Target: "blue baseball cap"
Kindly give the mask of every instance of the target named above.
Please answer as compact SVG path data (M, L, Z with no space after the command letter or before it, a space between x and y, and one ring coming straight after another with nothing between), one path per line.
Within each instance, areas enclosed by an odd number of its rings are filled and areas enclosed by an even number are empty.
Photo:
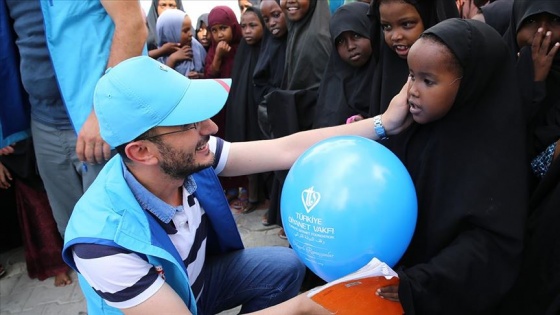
M101 137L113 148L131 141L150 129L157 126L177 126L202 121L210 118L219 112L226 102L231 82L231 79L200 79L192 80L161 63L147 56L141 56L128 59L107 70L97 83L94 94L94 110L98 119Z

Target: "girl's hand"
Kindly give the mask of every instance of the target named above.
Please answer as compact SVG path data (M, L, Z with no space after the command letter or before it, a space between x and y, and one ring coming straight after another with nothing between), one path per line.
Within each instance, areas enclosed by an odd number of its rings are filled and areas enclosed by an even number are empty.
M539 28L533 39L532 44L532 56L534 67L534 81L538 82L546 80L552 64L554 58L560 48L560 43L552 43L551 32L549 31L545 34L543 33L543 29Z
M14 151L14 147L13 149L14 144L12 144L0 149L0 155L8 155L13 153Z
M217 46L216 49L216 54L219 58L223 58L231 49L230 45L226 42L224 41L220 41Z
M398 285L391 285L384 287L380 288L376 291L376 295L384 299L395 302L400 302L398 294Z
M160 48L162 55L166 56L170 55L180 49L180 43L176 43L168 42L164 44L160 47Z

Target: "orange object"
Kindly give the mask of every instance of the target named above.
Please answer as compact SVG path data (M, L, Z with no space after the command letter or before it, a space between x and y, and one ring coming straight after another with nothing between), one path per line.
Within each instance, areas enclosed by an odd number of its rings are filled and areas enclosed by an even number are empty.
M352 315L371 314L394 315L402 315L404 312L400 303L387 300L380 297L375 294L376 290L379 288L400 283L396 276L388 280L382 275L377 277L369 277L361 279L345 281L324 289L311 297L312 300L326 308L328 310L338 315Z

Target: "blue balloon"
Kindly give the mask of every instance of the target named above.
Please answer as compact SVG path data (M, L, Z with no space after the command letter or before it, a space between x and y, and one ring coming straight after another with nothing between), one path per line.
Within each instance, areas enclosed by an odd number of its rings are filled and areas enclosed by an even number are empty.
M315 273L326 281L334 280L360 269L375 257L392 267L397 263L404 253L410 242L415 228L417 216L417 201L414 185L406 169L399 159L389 150L377 142L359 136L337 136L322 141L312 146L297 159L288 174L283 187L281 199L281 218L289 242L300 259Z

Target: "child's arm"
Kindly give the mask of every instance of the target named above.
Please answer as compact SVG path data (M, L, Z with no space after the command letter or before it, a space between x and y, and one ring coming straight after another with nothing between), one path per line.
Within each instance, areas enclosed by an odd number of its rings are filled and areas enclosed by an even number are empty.
M157 48L149 51L148 54L151 58L156 59L157 59L164 56L170 55L176 51L180 48L180 44L178 43L174 43L168 42Z
M227 42L221 41L217 45L215 54L209 69L208 73L210 77L217 77L221 74L220 73L223 57L227 55L231 49L231 48Z

